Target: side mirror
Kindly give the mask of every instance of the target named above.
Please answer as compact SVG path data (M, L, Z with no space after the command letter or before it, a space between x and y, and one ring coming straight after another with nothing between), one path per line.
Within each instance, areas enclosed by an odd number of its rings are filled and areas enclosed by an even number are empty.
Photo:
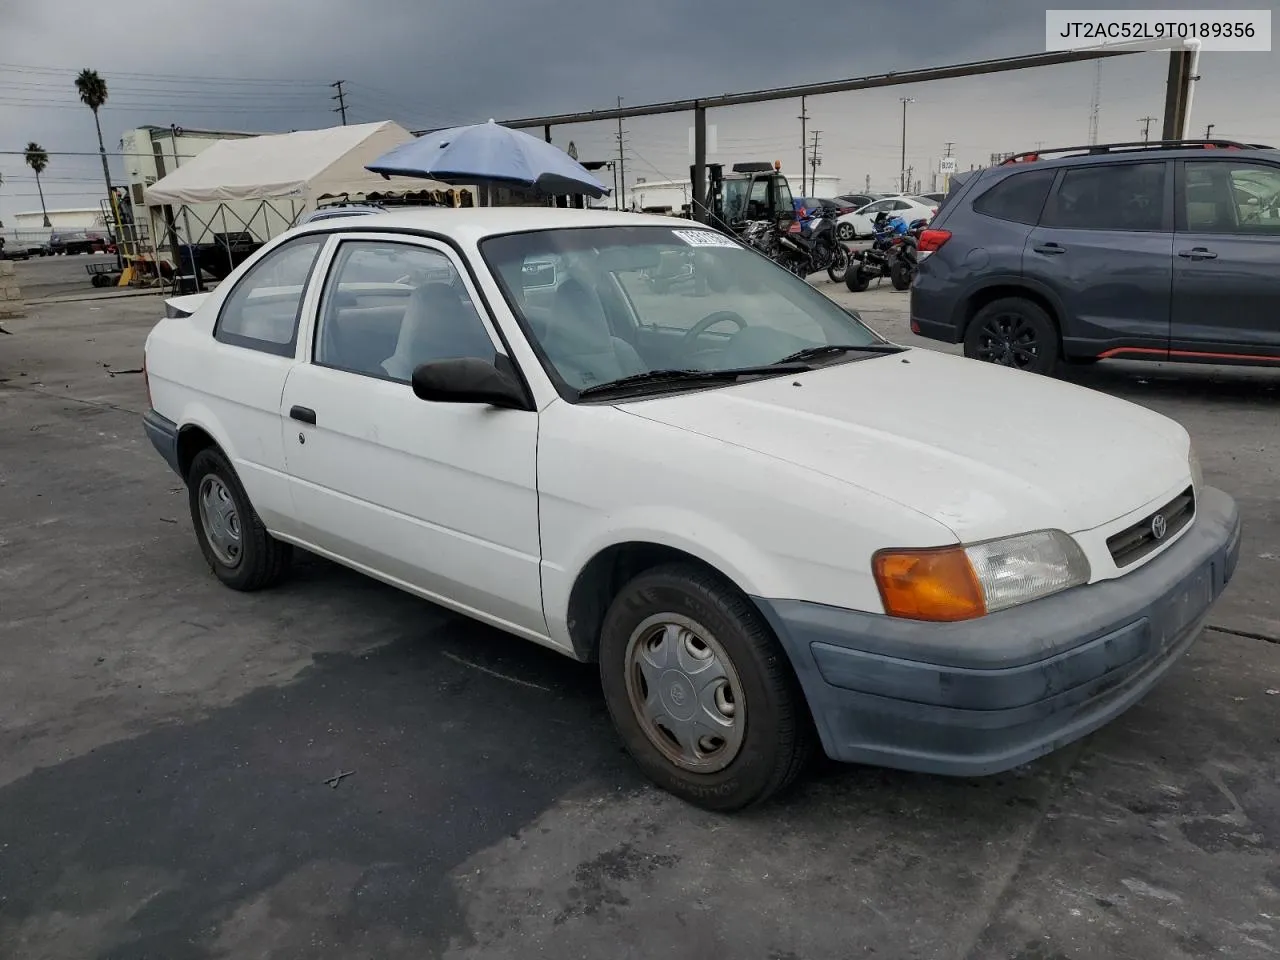
M522 388L513 376L499 369L491 362L475 358L457 358L424 363L414 369L411 382L414 395L423 400L433 402L485 404L501 408L528 409L528 401Z

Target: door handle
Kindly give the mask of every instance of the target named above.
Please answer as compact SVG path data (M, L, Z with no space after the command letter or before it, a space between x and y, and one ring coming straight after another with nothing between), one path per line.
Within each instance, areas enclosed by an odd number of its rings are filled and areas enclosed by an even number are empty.
M295 405L290 408L290 418L313 425L317 423L317 417L315 411L311 408Z
M1050 241L1033 247L1033 250L1038 253L1050 255L1057 254L1064 254L1067 250L1055 242Z
M1189 250L1179 251L1178 256L1186 259L1195 260L1215 259L1218 255L1204 247L1194 247Z

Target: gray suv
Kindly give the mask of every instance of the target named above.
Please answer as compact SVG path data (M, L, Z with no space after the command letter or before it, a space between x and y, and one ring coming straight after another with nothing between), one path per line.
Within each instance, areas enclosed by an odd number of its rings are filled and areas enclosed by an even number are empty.
M1042 373L1054 373L1059 361L1084 363L1110 358L1280 365L1280 151L1262 145L1216 140L1094 145L1015 155L1001 164L959 177L919 243L919 270L910 292L911 328L917 335L962 344L967 357Z

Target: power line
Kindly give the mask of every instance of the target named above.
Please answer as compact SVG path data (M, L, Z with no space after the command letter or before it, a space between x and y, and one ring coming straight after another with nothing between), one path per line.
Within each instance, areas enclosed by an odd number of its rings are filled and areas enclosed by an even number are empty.
M317 85L328 81L297 78L261 77L200 76L189 74L174 74L105 70L100 72L109 80L113 78L173 82L208 83L261 83L299 85ZM52 67L41 65L28 65L8 63L0 63L0 71L74 77L79 73L81 67Z

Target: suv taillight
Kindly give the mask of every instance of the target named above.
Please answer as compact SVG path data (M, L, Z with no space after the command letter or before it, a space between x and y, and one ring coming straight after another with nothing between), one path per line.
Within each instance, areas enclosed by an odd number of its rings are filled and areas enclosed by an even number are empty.
M942 229L926 228L921 233L917 242L917 259L922 260L936 251L950 239L951 231Z

